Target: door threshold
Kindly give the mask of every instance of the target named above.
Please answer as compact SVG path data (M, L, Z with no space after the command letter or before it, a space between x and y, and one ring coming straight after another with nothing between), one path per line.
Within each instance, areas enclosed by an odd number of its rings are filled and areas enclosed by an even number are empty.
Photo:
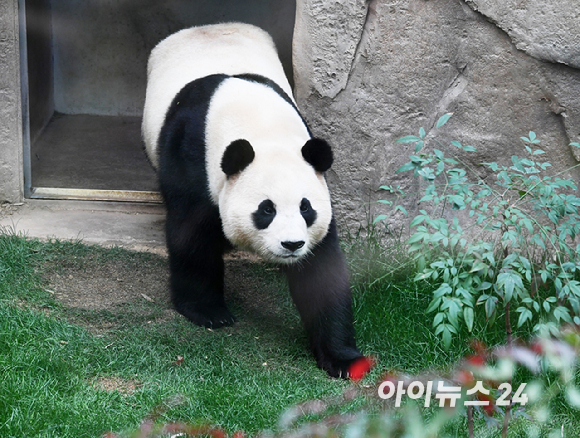
M112 201L125 202L148 203L154 203L159 204L163 202L160 192L149 191L119 190L76 189L64 188L36 187L31 189L29 198L34 199L74 200L99 201Z

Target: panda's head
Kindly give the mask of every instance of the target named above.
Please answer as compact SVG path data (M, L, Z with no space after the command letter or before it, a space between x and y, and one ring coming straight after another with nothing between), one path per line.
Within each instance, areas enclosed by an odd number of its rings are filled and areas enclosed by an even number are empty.
M330 168L333 158L331 149L324 140L311 139L297 152L275 150L256 155L251 144L245 140L236 140L227 147L221 161L221 168L228 178L219 198L219 207L225 236L236 246L254 251L266 259L278 263L293 263L306 255L326 236L332 217L330 199L323 173Z

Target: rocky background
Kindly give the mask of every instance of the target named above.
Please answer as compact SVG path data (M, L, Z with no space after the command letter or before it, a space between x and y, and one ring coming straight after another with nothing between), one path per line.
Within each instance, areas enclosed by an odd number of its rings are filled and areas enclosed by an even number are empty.
M576 0L298 0L293 52L297 101L315 135L326 138L334 146L335 164L327 176L334 199L336 216L341 226L355 230L386 209L375 200L385 198L385 192L378 189L381 184L400 184L410 195L419 191L409 172L394 175L413 150L413 145L396 144L395 140L405 135L414 134L422 127L429 133L441 115L450 111L455 114L441 132L441 138L460 141L478 148L473 164L490 161L508 162L512 155L524 156L525 150L519 137L535 130L555 173L579 165L580 155L569 146L570 141L580 142L580 8ZM405 198L405 205L411 217L417 208L417 196ZM395 227L404 225L408 219L397 213L392 220ZM580 177L576 169L563 176Z
M18 3L13 1L0 0L0 201L9 200L13 202L20 202L22 194L22 168L21 164L22 156L22 135L21 128L22 122L20 110L20 80L18 34Z

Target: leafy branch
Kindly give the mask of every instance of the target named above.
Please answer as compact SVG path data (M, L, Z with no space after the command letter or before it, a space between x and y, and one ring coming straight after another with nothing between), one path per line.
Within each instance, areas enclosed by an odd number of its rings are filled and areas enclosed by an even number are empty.
M462 157L477 150L473 147L453 140L448 148L420 127L418 136L410 135L400 138L397 143L414 144L414 152L396 173L413 171L415 177L427 182L419 202L424 205L410 223L413 233L407 242L409 253L415 258L418 269L416 281L430 281L434 286L433 298L426 312L434 314L433 324L437 335L441 336L444 346L448 348L462 326L472 331L482 308L486 321L494 323L500 305L506 314L506 336L509 342L511 337L510 308L513 303L518 315L517 327L534 322L534 330L556 327L561 322L580 324L580 283L576 278L580 272L579 245L575 245L575 239L580 233L580 199L574 194L577 190L574 180L560 178L565 171L552 175L545 175L552 164L539 160L546 152L539 148L540 141L534 132L521 137L527 157L511 157L511 165L501 165L496 162L481 163L487 170L487 184ZM449 113L439 118L435 129L443 127L453 114ZM437 145L427 153L429 141L434 141ZM386 219L386 215L379 215L375 221ZM579 143L570 143L577 148Z

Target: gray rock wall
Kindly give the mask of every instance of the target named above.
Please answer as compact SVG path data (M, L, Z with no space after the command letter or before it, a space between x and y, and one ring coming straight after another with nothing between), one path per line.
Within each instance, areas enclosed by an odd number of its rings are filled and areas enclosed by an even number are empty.
M580 24L580 4L573 0L564 1L556 0L549 1L505 0L501 1L493 0L465 0L474 10L478 11L508 34L510 38L517 48L538 59L566 64L580 69L580 32L578 28Z
M13 0L0 0L0 201L19 202L22 198L23 185L22 172L22 149L20 80L18 18L18 3Z
M298 2L294 44L296 94L298 103L316 135L327 138L335 147L335 164L328 177L340 226L354 228L366 224L384 208L374 203L385 194L377 189L382 184L401 184L408 194L419 191L408 173L394 173L408 158L413 146L395 144L395 140L405 135L417 133L421 126L430 132L439 116L447 112L455 114L442 131L442 137L475 146L478 150L473 164L488 161L507 161L514 153L522 156L525 151L519 137L532 130L537 133L556 171L567 169L579 163L568 143L580 140L580 30L577 0L544 1L540 0L344 0L340 2L321 0L302 0ZM417 210L416 195L404 199L410 214ZM395 216L393 226L407 222L403 216Z

